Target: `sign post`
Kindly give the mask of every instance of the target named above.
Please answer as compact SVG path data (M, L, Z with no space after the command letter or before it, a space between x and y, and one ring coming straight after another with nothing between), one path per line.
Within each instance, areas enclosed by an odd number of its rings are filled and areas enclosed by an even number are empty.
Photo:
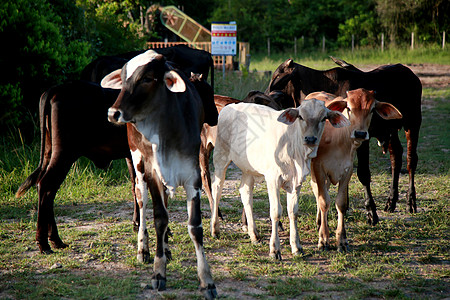
M213 22L211 25L211 55L222 55L223 67L223 78L225 78L225 56L235 56L237 51L236 52L237 38L237 27L236 22L232 21L233 22Z

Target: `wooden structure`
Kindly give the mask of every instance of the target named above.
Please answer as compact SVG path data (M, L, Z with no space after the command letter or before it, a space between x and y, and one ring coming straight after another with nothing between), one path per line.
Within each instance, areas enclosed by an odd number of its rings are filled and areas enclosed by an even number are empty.
M195 42L191 43L185 42L148 42L147 45L149 49L153 49L164 48L182 44L188 46L192 48L204 50L211 53L211 42ZM249 55L250 51L250 47L249 43L243 42L238 42L238 51L237 60L234 60L240 65L245 65L249 64L247 55ZM223 65L222 59L224 58L221 56L213 56L215 69L221 69ZM233 70L233 60L234 62L233 56L225 56L226 62L225 60L225 65L227 70Z

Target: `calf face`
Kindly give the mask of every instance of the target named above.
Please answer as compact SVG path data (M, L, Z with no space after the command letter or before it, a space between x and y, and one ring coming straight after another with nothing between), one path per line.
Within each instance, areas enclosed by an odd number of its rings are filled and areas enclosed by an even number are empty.
M113 106L108 110L108 118L111 122L122 123L130 122L135 123L145 119L155 109L164 104L153 103L152 99L160 99L164 98L164 89L158 88L164 84L170 92L184 92L186 89L185 83L181 78L179 74L169 68L163 56L154 52L149 51L141 55L139 59L130 61L122 70L120 75L122 84L122 90ZM114 76L118 76L117 72Z
M314 98L304 101L300 107L287 109L279 116L278 121L279 121L288 125L293 124L297 119L301 120L300 125L302 136L302 140L298 141L311 150L307 153L307 158L314 158L317 154L317 148L319 145L321 136L322 136L325 126L325 121L328 119L333 126L337 128L348 126L351 123L338 111L346 104L342 101L336 101L335 106L331 109L327 108L324 102Z

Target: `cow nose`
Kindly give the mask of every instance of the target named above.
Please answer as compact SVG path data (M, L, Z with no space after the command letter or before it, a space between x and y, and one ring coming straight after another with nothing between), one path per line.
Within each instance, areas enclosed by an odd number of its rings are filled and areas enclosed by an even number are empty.
M305 144L314 145L316 143L317 139L316 137L312 136L308 136L304 138L304 140Z
M367 132L365 131L355 131L354 134L355 138L358 139L366 139L367 135Z
M108 119L109 121L115 123L113 122L118 122L121 115L121 111L115 108L109 108L108 113Z

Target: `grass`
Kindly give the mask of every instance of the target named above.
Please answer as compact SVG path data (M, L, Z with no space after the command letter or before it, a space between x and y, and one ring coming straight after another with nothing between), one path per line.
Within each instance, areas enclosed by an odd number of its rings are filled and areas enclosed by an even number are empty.
M355 65L362 65L367 64L376 65L393 64L397 63L408 64L415 64L428 63L443 64L450 65L450 50L448 47L444 50L437 48L426 47L412 50L408 49L393 49L382 52L377 49L359 49L353 52L342 50L327 50L326 52L316 51L303 51L299 49L296 56L293 51L291 52L274 54L267 58L267 53L259 53L253 54L250 66L250 70L275 70L279 64L289 58L300 64L313 68L322 70L332 68L337 66L330 58L329 56L337 57Z
M348 253L338 253L335 247L326 253L317 251L317 234L315 226L315 201L308 181L304 183L300 196L299 233L305 256L291 257L288 230L281 233L283 262L270 260L268 245L271 231L266 187L264 182L258 184L255 190L254 211L258 230L262 237L262 243L253 244L240 227L242 205L236 190L226 194L220 203L226 218L222 223L220 238L212 239L209 230L210 211L206 197L202 197L204 243L208 260L221 297L227 299L320 299L333 297L347 299L381 298L398 299L441 299L449 296L450 256L449 215L450 181L449 138L450 92L449 87L442 89L425 88L423 95L423 122L419 144L419 162L416 179L419 213L412 215L407 212L405 197L408 184L408 175L400 175L400 199L395 214L382 212L390 183L389 158L380 152L375 141L371 141L372 192L375 196L381 221L375 228L366 224L361 185L354 174L349 188L350 208L346 220L350 249ZM187 218L183 190L178 188L175 199L169 202L170 226L174 236L168 239L174 259L168 264L168 290L160 293L148 289L153 266L136 263L136 237L131 224L132 212L131 193L125 161L115 161L107 171L96 169L87 159L81 159L74 165L55 199L55 212L61 237L70 246L51 255L39 255L34 239L36 223L37 195L34 188L20 199L15 199L14 194L19 185L37 166L39 159L39 144L24 145L18 132L0 139L0 299L133 299L140 298L171 299L200 299L193 245L187 232L186 223ZM268 80L263 73L241 76L227 74L226 81L216 75L218 93L238 98L242 97L251 89L264 90ZM332 204L329 219L332 242L335 237L336 211ZM150 246L153 256L155 244L152 215L149 211ZM283 223L287 228L286 194L282 192ZM406 150L404 134L401 134L402 144ZM331 188L332 199L336 194L336 188Z

